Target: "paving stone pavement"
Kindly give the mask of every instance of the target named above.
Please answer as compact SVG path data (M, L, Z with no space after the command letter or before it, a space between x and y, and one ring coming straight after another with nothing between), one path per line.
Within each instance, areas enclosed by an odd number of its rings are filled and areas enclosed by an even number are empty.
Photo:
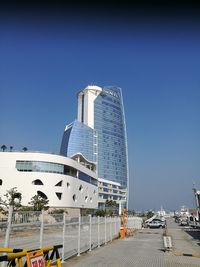
M167 222L168 226L168 236L169 234L172 238L172 242L174 246L174 250L177 251L190 254L200 253L200 246L196 244L199 243L183 230L185 229L186 231L187 227L180 227L178 224L174 223L172 219L171 219Z
M112 266L119 267L127 267L131 266L140 267L200 267L200 258L184 256L176 256L171 252L164 252L163 249L163 236L162 238L163 230L161 229L143 229L137 234L132 237L121 239L116 240L104 246L95 249L90 252L82 254L80 257L75 257L66 261L63 265L65 267L87 267L108 267ZM178 240L178 235L183 241L182 231L177 229L176 233L176 237ZM184 245L184 249L191 248L193 243L188 244L187 241ZM169 224L172 229L176 229L175 224L172 222ZM173 231L169 233L174 233Z

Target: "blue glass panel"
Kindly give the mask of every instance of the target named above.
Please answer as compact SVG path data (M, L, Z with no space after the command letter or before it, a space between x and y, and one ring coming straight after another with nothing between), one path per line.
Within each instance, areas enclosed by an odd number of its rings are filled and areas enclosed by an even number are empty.
M75 121L70 129L70 132L63 136L63 140L61 146L61 154L65 156L69 156L69 157L79 152L83 154L85 158L89 160L94 162L95 160L95 156L94 152L95 148L94 143L94 130L91 128L78 121ZM68 138L68 141L65 140Z
M127 165L126 144L125 125L124 118L121 92L119 88L115 87L104 87L104 92L103 96L99 95L96 99L94 109L95 123L94 127L98 132L98 176L113 181L120 182L125 188L127 185Z
M70 135L72 128L71 126L70 128L69 128L64 132L61 145L60 152L61 155L66 156L67 154L67 150L69 141Z
M29 171L38 172L42 172L57 173L70 176L77 177L77 170L74 168L70 166L65 165L56 163L39 161L16 161L16 169L19 171L27 172L25 171L31 172ZM97 180L94 178L82 172L79 172L79 179L80 179L88 183L90 183L96 186L97 186Z

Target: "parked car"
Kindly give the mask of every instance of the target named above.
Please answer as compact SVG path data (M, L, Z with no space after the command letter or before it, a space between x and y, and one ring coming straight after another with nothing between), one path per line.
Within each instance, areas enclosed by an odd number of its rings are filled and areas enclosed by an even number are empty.
M151 221L147 222L147 227L150 228L165 228L166 226L166 222L158 219L154 219Z
M188 220L185 218L184 218L180 220L180 226L187 226L188 224Z

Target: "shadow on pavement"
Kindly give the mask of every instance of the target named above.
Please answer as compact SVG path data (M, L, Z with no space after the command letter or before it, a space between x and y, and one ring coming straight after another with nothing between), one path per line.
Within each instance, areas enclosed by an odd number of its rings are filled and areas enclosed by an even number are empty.
M200 234L200 230L185 230L186 233L190 235L193 239L198 240L200 241ZM200 245L200 242L196 244Z

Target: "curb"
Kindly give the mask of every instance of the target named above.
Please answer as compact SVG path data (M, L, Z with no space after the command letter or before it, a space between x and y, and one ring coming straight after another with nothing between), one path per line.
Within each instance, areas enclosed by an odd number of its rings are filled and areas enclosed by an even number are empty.
M196 257L200 258L200 254L196 253L192 254L179 252L175 252L174 255L177 256L183 256Z

